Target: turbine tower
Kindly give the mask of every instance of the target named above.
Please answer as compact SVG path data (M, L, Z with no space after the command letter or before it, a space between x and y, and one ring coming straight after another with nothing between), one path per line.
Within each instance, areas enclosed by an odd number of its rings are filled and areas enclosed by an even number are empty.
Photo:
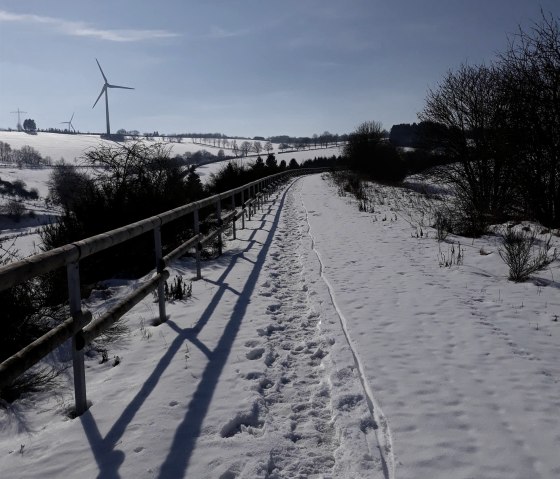
M110 88L131 89L135 88L128 87L109 84L107 79L97 59L96 60L99 68L105 82L97 99L94 104L92 108L93 109L103 94L105 93L106 117L107 136L110 136L110 126L109 116L108 93L108 89Z
M17 127L18 131L21 131L22 129L21 118L21 114L24 113L24 114L28 112L21 111L18 106L18 108L17 111L12 111L11 113L15 114L16 112L18 115L18 120Z
M68 129L69 131L73 131L75 133L76 131L73 125L72 126L72 122L74 115L74 113L73 113L70 120L65 122L60 122L60 124L66 124L68 125Z

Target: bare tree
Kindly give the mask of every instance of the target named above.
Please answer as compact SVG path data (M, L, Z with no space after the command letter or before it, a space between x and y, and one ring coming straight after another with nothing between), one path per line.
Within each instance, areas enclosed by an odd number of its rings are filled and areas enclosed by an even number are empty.
M312 140L313 138L314 147L317 148L317 146L319 139L318 135L315 133L314 135L313 133Z
M504 95L509 99L507 120L511 131L509 140L512 145L512 155L518 169L517 181L531 216L547 225L560 226L560 28L559 19L541 12L541 20L526 32L520 28L518 33L510 39L509 49L500 58L500 66L504 82Z
M3 162L7 163L12 161L12 151L11 147L8 143L0 141L0 161Z
M322 146L326 148L327 148L330 141L331 141L332 135L329 131L324 131L320 137L320 141Z
M505 124L505 102L500 88L501 80L500 72L494 67L462 65L456 72L449 71L436 90L429 90L424 108L418 117L423 121L438 125L438 137L435 141L443 149L453 163L439 170L441 180L453 186L455 190L458 203L457 213L461 215L460 228L465 233L477 234L482 232L490 221L503 219L511 209L513 194L513 169L507 153L507 128Z
M273 150L273 146L271 142L272 141L267 141L264 146L264 148L267 152L269 155Z
M263 149L262 145L260 141L255 141L253 144L253 148L252 148L254 152L258 155L260 154L260 153Z
M241 145L240 144L240 149L242 156L247 156L250 151L251 151L252 147L251 143L248 141L243 141Z

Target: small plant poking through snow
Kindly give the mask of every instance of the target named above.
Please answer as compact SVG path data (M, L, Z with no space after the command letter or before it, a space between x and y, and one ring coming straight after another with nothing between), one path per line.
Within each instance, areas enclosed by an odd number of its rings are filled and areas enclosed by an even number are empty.
M440 248L439 250L439 267L445 267L449 268L454 265L459 266L463 265L464 257L464 249L462 248L460 243L458 243L456 248L454 243L451 246L445 254Z
M188 367L188 361L190 358L190 351L188 345L189 344L185 344L185 348L186 348L184 356L185 358L185 369L189 368Z
M509 228L502 235L502 248L499 249L499 255L509 268L509 280L516 282L522 282L529 278L530 275L545 268L557 258L557 253L555 248L551 251L550 243L551 241L551 235L541 246L537 247L537 238L534 232L530 233Z
M108 353L107 349L103 349L99 352L101 352L101 355L100 364L106 363L108 361L109 357L108 358Z
M145 325L145 321L143 318L140 323L140 328L141 336L142 340L148 341L151 338L152 334L149 330L147 330Z
M433 227L436 231L436 236L438 241L440 242L445 240L452 229L452 225L449 216L445 211L440 209L435 212L435 219Z
M166 280L164 288L165 296L166 300L170 301L173 300L179 300L188 299L192 294L192 281L187 284L183 281L182 276L176 276L170 286Z

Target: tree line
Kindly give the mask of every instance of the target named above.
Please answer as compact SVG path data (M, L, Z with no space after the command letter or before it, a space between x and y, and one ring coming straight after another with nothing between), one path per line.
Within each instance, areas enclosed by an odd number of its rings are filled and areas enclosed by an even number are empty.
M26 145L22 146L20 149L12 148L7 142L0 141L0 163L15 165L19 167L35 168L52 165L52 160L49 156L43 157L37 150L30 146Z

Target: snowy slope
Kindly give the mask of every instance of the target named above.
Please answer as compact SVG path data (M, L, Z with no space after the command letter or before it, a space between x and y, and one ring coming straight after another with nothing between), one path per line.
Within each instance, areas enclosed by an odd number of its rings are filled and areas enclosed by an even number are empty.
M73 163L80 159L88 149L99 147L101 145L112 146L114 142L101 139L99 135L87 134L63 134L40 132L33 134L28 134L24 132L10 131L0 131L0 140L10 145L12 149L19 149L23 146L27 145L32 147L39 151L43 157L50 156L54 162L58 161L62 158L69 163ZM172 156L189 152L195 152L202 149L206 149L212 152L212 148L192 143L189 139L185 139L180 143L164 143L170 147ZM162 138L157 138L153 141L162 141Z
M61 134L41 132L34 134L28 134L24 132L10 131L0 131L0 141L7 143L14 149L19 149L24 146L30 146L40 152L43 157L50 156L54 163L62 158L69 163L73 163L80 159L88 149L95 148L101 145L113 146L114 142L101 139L99 135L85 134ZM184 138L180 143L168 142L163 138L157 136L154 141L162 142L169 147L171 156L182 155L188 152L192 153L204 149L216 155L220 148L193 142L191 138ZM310 150L287 153L279 153L278 144L273 144L274 150L278 157L278 162L285 158L288 163L293 157L299 162L318 156L326 156L339 155L342 147L332 147L324 149ZM232 155L231 150L227 148L226 154ZM153 142L144 139L142 139L149 144ZM262 157L266 157L266 153L262 153ZM237 140L238 144L243 140Z
M337 197L335 187L317 175L299 179L275 196L235 240L228 240L224 257L204 264L203 280L193 282L193 298L168 304L169 321L157 327L151 325L158 308L149 297L125 317L130 333L107 345L109 361L99 365L100 356L92 354L87 363L88 396L94 405L81 418L70 420L64 415L73 400L68 383L51 395L30 397L0 411L0 468L3 477L71 477L315 478L551 478L560 475L559 379L560 309L557 262L533 282L514 284L507 281L507 270L497 253L496 237L486 237L464 243L464 265L439 267L440 251L449 256L451 243L438 244L426 223L418 239L414 195L399 189L378 186L375 213L360 213L353 199ZM99 311L109 306L113 296L127 292L133 282L109 282L111 295L96 291L86 307ZM193 262L186 260L175 263L172 274L194 277ZM112 367L116 355L121 363Z
M28 190L36 187L39 193L39 201L24 201L25 207L36 214L35 218L16 223L6 218L0 219L0 246L3 242L5 249L12 244L13 239L17 237L13 246L22 258L38 252L41 242L38 232L40 226L51 221L58 212L45 208L44 200L48 194L48 183L52 168L20 168L10 165L0 165L0 179L12 182L18 180L24 181ZM34 148L44 157L50 156L54 163L63 158L66 162L81 164L85 151L104 145L111 146L115 143L101 139L98 135L75 134L76 135L39 132L35 134L13 131L0 131L0 141L7 143L15 150L27 145ZM284 158L288 164L293 157L299 163L317 156L325 156L340 155L341 147L277 154L279 163ZM194 152L205 149L216 155L219 148L194 142L190 139L184 139L181 143L164 143L170 150L171 156ZM228 161L221 161L200 166L197 171L203 182L207 182L211 174L219 171ZM234 160L246 164L255 163L256 157L251 156L246 158L241 158ZM12 198L0 198L0 205L4 204ZM278 153L278 144L274 144L275 152ZM164 138L157 138L153 140L163 142ZM148 144L153 142L144 139ZM228 149L227 154L233 154Z

